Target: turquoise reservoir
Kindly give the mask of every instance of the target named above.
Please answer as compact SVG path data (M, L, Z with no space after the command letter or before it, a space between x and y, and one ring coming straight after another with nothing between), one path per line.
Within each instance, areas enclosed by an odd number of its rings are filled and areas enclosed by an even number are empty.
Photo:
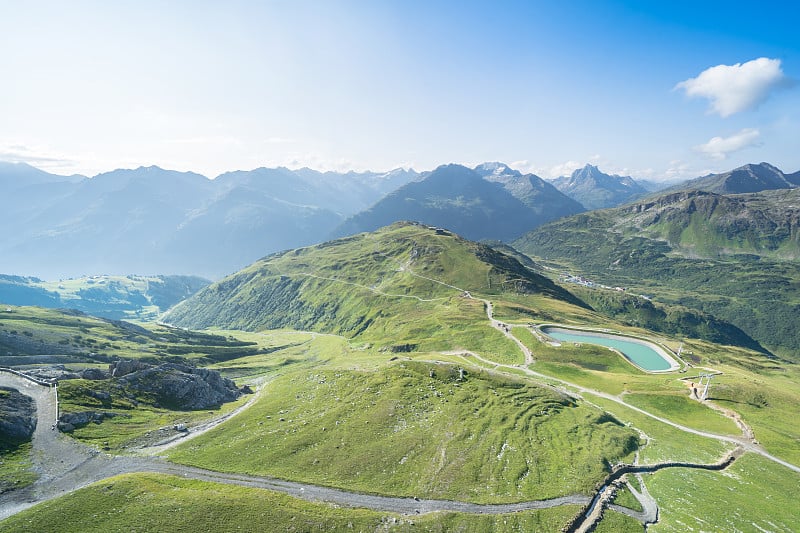
M615 349L622 353L632 363L646 371L654 372L665 371L677 368L677 364L671 360L644 341L638 341L613 335L570 330L560 328L549 327L541 329L545 334L552 338L562 342L585 343L603 346Z

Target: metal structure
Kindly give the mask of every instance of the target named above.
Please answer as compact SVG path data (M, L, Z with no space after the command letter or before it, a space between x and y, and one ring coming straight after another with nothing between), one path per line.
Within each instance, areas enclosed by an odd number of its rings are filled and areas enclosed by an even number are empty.
M705 373L699 375L700 379L699 384L703 389L700 399L702 401L706 400L708 396L708 391L711 379L713 378L715 374ZM705 379L705 384L703 383Z

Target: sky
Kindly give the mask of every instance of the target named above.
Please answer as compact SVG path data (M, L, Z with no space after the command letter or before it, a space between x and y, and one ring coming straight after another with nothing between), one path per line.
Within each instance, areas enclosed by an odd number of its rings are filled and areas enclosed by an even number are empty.
M213 177L226 171L281 166L327 170L388 170L403 166L425 171L450 162L473 165L486 161L500 161L551 179L591 162L607 172L657 180L682 179L731 169L746 163L767 161L787 172L800 170L800 11L789 2L507 1L334 0L137 2L0 0L0 161L25 162L53 173L93 175L115 169L154 165Z

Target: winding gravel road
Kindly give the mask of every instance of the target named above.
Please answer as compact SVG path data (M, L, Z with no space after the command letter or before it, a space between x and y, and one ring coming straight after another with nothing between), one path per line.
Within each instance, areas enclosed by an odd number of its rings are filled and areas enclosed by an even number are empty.
M223 473L175 464L154 456L110 456L87 447L51 428L57 417L55 391L24 379L16 375L0 371L0 385L11 386L36 400L38 424L32 440L34 469L41 477L32 487L0 495L0 520L36 504L79 489L93 483L119 474L145 472L168 474L199 480L272 490L307 500L409 515L443 511L483 514L502 514L567 505L589 506L598 496L571 495L549 500L523 502L510 504L484 505L455 501L392 497L359 493L272 478ZM682 431L734 444L739 451L731 461L745 451L757 453L797 472L800 468L773 456L756 443L749 428L739 419L744 434L740 437L723 436L686 427L626 403L618 397L536 372L526 367L534 361L532 351L511 334L511 327L493 318L493 306L489 300L474 298L468 291L437 280L416 274L405 265L400 265L398 270L445 286L460 292L466 297L483 302L490 324L512 340L524 354L525 365L503 365L471 352L458 352L499 369L505 368L521 370L533 377L559 383L581 393L590 393L617 403ZM641 493L629 487L642 505L644 511L636 511L615 505L607 507L647 523L657 520L658 507L640 479ZM636 473L668 467L719 468L715 465L674 464L670 465L626 465ZM217 420L195 429L194 436L234 416L252 404L256 396L246 404ZM182 441L166 442L143 453L156 454ZM386 296L409 297L384 293L374 288L358 285L358 287ZM579 525L581 530L590 530L594 523L585 521ZM332 278L324 278L331 281L346 282ZM412 295L420 301L429 301Z
M38 385L18 376L0 371L0 384L16 388L36 400L38 424L33 440L35 469L41 477L32 487L0 495L0 520L8 517L41 502L69 493L101 480L121 474L146 472L168 474L194 479L277 491L310 501L326 502L344 506L411 515L442 511L482 514L502 514L567 505L586 505L592 500L589 496L575 495L546 500L507 504L485 505L455 501L393 497L359 493L308 484L263 477L223 473L176 464L154 456L115 456L97 452L50 428L55 418L56 407L54 390ZM243 407L225 416L226 421L240 411ZM636 512L627 510L632 517Z

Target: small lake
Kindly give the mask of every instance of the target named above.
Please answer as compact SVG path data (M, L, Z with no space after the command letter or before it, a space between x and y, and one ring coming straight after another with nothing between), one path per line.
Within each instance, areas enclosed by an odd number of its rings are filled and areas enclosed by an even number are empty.
M541 330L550 337L561 342L584 343L599 345L615 349L620 352L631 362L645 371L654 372L661 372L680 368L679 365L660 349L645 341L603 333L596 333L585 331L578 331L552 327L546 327Z

